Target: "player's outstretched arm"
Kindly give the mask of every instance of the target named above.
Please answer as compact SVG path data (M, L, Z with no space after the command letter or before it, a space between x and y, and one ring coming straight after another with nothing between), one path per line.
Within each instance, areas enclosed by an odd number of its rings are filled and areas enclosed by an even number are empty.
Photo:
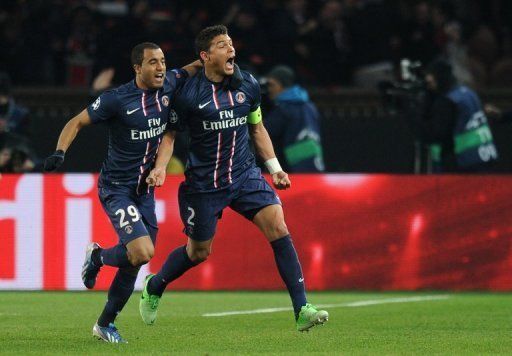
M154 168L151 171L149 175L146 179L147 185L159 187L163 185L165 181L166 175L166 169L173 152L174 144L176 135L176 131L167 131L164 135L160 144L157 157Z
M203 65L200 60L197 60L193 62L189 64L188 64L181 68L188 72L189 77L192 76L193 76L203 68Z
M272 143L268 133L261 120L254 124L249 124L249 129L257 154L264 162L272 177L273 184L276 189L285 189L290 188L291 182L287 173L283 171L276 157ZM261 117L261 113L259 113L260 119Z
M88 113L85 108L82 112L77 115L67 122L60 134L55 152L45 160L44 169L46 171L53 171L60 167L64 161L65 153L75 138L77 134L83 127L91 124L91 120Z

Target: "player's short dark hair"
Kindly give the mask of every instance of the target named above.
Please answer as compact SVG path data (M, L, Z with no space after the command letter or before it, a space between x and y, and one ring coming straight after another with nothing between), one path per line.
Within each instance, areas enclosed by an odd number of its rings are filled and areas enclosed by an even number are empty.
M145 42L137 44L135 47L134 46L131 52L131 61L132 65L142 65L142 63L144 56L144 50L147 49L161 49L159 48L161 47L154 43L150 42Z
M208 51L211 45L212 40L217 36L221 35L225 35L229 32L225 25L217 25L211 26L203 29L196 37L195 41L196 53L199 57L200 52L204 51Z

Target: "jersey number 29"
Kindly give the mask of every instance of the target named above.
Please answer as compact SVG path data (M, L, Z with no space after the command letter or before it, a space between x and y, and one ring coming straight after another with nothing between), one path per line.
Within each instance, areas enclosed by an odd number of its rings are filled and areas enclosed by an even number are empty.
M137 222L140 218L140 217L136 208L132 205L131 205L127 207L126 212L125 211L124 209L118 209L115 213L115 215L120 215L120 223L119 223L121 228L129 224L129 221L125 221L126 213L127 212L131 217L132 222Z

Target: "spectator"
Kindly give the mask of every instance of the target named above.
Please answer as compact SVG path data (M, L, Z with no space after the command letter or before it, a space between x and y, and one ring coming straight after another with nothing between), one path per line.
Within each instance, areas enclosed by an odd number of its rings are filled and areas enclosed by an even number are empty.
M5 73L0 73L0 135L10 134L27 135L29 123L29 111L24 107L17 104L11 95L11 85L9 76Z
M19 146L17 147L4 147L0 152L0 173L23 173L30 172L34 170L36 165L32 159L28 150L25 147Z
M414 6L414 16L412 21L406 26L405 36L405 56L413 60L418 60L423 63L430 63L440 52L440 48L436 48L435 31L432 21L431 11L432 11L430 4L426 1L421 1Z
M350 43L346 25L343 19L343 7L340 1L334 0L328 0L321 9L314 27L307 36L307 49L303 53L308 59L308 67L310 67L314 75L313 80L318 84L333 86L338 86L342 84L347 84L350 80L350 65L349 61L350 49Z
M292 69L286 66L275 66L267 75L269 98L275 102L275 106L266 118L265 124L280 157L285 157L280 161L285 163L286 171L295 173L318 172L324 171L320 131L320 120L317 108L310 100L306 90L296 84L295 75Z

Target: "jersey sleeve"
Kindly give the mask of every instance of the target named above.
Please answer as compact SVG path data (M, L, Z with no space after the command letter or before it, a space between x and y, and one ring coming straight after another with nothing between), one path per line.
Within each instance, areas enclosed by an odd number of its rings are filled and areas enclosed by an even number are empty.
M92 123L97 123L108 120L115 116L119 108L117 97L114 91L109 90L103 93L91 104L87 107L87 111L91 119Z
M173 69L169 71L167 71L167 77L171 85L172 86L177 89L182 87L183 85L186 81L188 77L188 72L181 68L177 68L179 69Z
M249 74L249 77L250 87L252 99L250 111L253 112L257 110L260 107L261 103L261 89L259 84L252 74Z

